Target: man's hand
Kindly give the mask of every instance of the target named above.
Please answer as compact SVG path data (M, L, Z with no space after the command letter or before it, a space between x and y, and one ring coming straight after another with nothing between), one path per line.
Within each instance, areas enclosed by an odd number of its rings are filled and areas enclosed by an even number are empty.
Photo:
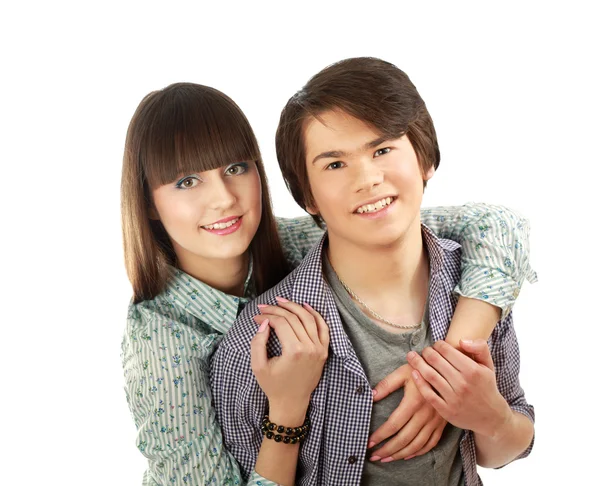
M468 356L441 340L423 350L422 357L412 351L408 355L408 361L414 367L413 377L421 394L439 413L446 420L457 427L490 437L496 436L511 419L512 413L506 401L497 389L494 366L487 343L482 340L471 341L461 341L461 347Z
M369 460L376 461L389 462L400 459L407 459L424 454L433 448L438 443L447 422L437 413L435 409L424 400L411 377L412 367L407 364L400 367L385 378L376 386L373 392L375 401L381 400L393 392L404 386L404 396L396 410L392 413L387 421L373 433L369 440L368 448L373 447L389 437L393 437L384 446L374 452Z

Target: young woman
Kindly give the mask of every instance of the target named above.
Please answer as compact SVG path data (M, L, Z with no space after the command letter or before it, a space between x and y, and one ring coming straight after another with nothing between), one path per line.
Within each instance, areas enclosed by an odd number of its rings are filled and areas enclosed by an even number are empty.
M125 261L133 292L122 349L127 399L138 430L137 447L150 460L143 484L241 484L237 463L223 447L220 428L212 408L208 373L210 356L247 301L275 285L295 267L323 232L310 217L277 221L272 213L267 181L255 136L244 114L231 99L213 88L180 82L143 98L128 128L123 165L121 194ZM528 223L504 208L482 205L470 205L461 207L423 210L422 221L441 237L454 239L463 245L463 279L457 291L462 294L447 340L458 343L458 337L488 337L502 310L508 312L524 279L533 277L528 264ZM311 308L283 302L281 306L300 317L301 326L260 325L252 352L253 368L270 404L269 414L290 427L305 414L310 395L318 383L327 354L329 336L326 323ZM251 484L293 483L299 445L264 440L255 470L249 480ZM284 349L282 357L267 361L265 348L270 326L278 333ZM435 442L412 452L420 455L434 446Z

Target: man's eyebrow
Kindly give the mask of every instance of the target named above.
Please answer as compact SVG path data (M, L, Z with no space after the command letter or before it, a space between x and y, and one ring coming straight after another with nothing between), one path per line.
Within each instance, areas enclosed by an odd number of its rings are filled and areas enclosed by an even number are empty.
M367 143L363 146L363 150L374 148L379 145L388 140L389 140L389 137L386 137L382 136L372 141Z
M343 157L347 155L345 152L341 151L337 151L333 150L335 151L330 151L324 152L318 155L313 159L312 164L314 165L319 159L326 158L336 158Z
M327 151L320 154L315 157L312 162L313 166L319 159L326 158L338 158L343 157L349 155L345 152L340 150L333 150L331 151ZM366 150L371 149L379 145L389 139L388 137L380 137L367 143L363 145L362 150Z

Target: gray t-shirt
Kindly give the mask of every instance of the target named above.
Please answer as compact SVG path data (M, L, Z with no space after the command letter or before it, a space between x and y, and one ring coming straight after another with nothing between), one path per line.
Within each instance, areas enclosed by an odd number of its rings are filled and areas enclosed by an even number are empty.
M406 354L412 350L419 353L427 346L431 345L431 338L427 308L421 326L415 330L402 333L392 333L374 323L353 301L338 279L325 253L323 264L324 275L333 290L334 298L346 332L361 363L372 388L387 375L407 362ZM365 461L361 483L370 486L432 486L437 485L460 486L464 484L462 465L459 446L462 430L448 424L445 429L439 442L432 450L425 454L408 460L399 460L388 463ZM401 388L384 399L373 404L370 428L371 434L386 421L399 404L405 391ZM371 456L379 446L367 452L367 457Z

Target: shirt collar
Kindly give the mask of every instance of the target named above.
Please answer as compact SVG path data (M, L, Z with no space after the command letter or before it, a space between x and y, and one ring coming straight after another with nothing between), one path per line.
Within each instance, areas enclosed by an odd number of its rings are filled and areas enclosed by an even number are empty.
M322 253L327 234L326 232L318 243L311 249L297 269L291 292L291 300L299 303L310 302L329 325L330 331L330 343L333 353L343 358L354 353L352 346L343 328L332 292L323 275ZM447 254L460 248L459 244L451 240L440 239L426 226L422 224L422 233L424 242L428 251L431 277L436 279L445 268ZM429 323L435 326L436 322Z
M169 266L170 277L163 295L178 309L200 320L218 332L223 334L227 332L246 303L255 296L255 292L252 278L253 266L252 258L250 258L249 269L244 285L244 296L240 297L228 294L212 287L177 268Z

